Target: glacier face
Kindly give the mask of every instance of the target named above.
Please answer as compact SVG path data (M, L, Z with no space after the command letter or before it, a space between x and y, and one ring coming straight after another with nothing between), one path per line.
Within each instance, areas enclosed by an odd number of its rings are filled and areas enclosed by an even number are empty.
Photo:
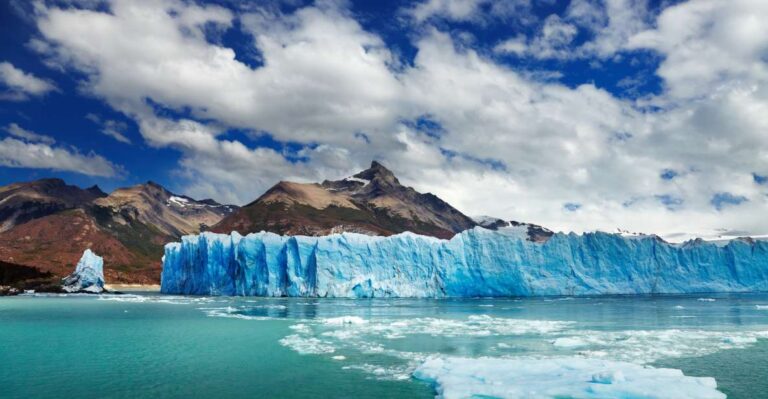
M90 249L86 249L78 263L74 272L62 280L62 289L67 292L76 292L99 293L104 292L103 258L93 253Z
M768 242L737 240L721 245L697 241L681 245L669 244L651 236L631 237L598 232L580 235L557 233L544 243L528 241L523 231L512 229L495 231L475 227L446 240L406 233L388 237L376 237L347 233L319 237L284 236L263 232L244 236L207 233L183 237L182 242L166 244L160 291L171 294L270 296L369 297L474 297L719 292L768 291Z

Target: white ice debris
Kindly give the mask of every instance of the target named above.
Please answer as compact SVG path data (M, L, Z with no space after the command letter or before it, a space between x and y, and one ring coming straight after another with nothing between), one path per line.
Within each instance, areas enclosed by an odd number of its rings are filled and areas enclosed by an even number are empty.
M675 369L655 368L631 363L573 357L544 359L522 358L430 358L415 370L414 377L434 384L440 398L453 399L476 397L489 397L510 399L551 398L592 398L697 399L724 399L726 395L718 391L716 381L709 377L690 377Z
M341 317L329 318L324 320L324 324L329 325L358 325L368 323L365 319L355 316L343 316Z

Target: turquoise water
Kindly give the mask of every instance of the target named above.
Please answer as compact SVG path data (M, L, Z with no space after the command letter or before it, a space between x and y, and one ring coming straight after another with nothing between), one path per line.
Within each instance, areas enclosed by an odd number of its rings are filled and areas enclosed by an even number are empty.
M413 372L429 358L524 358L599 359L680 369L685 375L714 377L719 390L732 398L768 398L768 295L747 295L445 300L334 300L291 298L218 298L147 295L114 296L25 296L0 298L0 398L114 397L214 398L433 398L436 393L434 384L412 378Z

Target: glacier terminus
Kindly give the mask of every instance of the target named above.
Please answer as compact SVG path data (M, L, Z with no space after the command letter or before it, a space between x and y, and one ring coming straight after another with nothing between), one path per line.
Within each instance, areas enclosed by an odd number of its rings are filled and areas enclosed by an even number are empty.
M424 298L676 293L767 291L768 287L768 242L748 239L735 239L723 244L697 240L679 244L668 243L655 236L625 236L600 232L580 234L557 233L545 240L531 240L524 225L494 231L478 227L464 231L447 240L407 233L384 237L345 233L319 237L301 236L285 236L264 232L246 235L204 233L182 237L182 242L166 244L161 281L161 292L169 294L248 296L292 296L369 298L376 297L417 297Z

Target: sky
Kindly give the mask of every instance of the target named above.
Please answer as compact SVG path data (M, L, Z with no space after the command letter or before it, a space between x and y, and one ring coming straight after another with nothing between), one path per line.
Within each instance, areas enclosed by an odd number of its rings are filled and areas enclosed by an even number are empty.
M540 224L559 231L623 230L658 234L675 242L686 238L768 234L768 191L768 23L768 2L761 0L529 0L303 1L83 0L35 1L7 0L0 5L0 184L56 176L83 187L98 184L107 191L153 179L177 193L235 204L247 204L280 180L311 182L350 176L377 160L393 170L403 183L437 195L469 215L488 215Z

